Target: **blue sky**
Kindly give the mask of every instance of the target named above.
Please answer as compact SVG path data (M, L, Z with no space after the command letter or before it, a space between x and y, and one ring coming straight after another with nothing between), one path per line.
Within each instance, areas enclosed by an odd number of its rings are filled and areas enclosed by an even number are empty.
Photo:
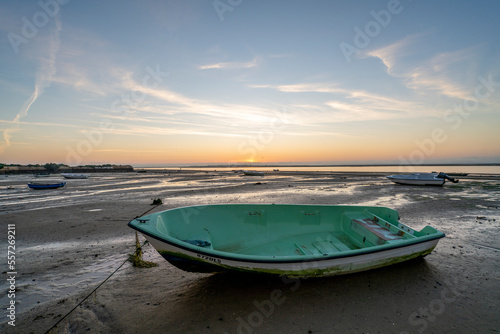
M468 1L262 1L236 0L202 1L93 1L45 0L4 2L0 5L0 132L0 163L40 163L51 161L73 165L95 163L170 164L258 162L343 163L371 163L500 162L500 44L498 40L500 3L491 1L472 2Z

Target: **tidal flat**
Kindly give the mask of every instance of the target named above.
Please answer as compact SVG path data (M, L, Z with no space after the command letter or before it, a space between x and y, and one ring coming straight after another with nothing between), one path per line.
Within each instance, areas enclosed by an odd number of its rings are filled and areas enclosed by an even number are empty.
M1 333L45 333L51 329L55 333L321 333L414 333L431 332L448 333L495 332L499 329L500 278L497 269L500 265L500 174L469 174L457 184L446 183L443 187L397 185L386 179L383 172L267 172L264 177L243 175L231 171L155 170L141 173L92 174L89 179L68 180L65 187L52 190L30 190L26 184L34 179L24 174L0 179L0 209L1 247L3 251L0 326ZM135 232L126 225L130 220L148 211L155 212L183 206L226 203L353 205L376 205L397 209L402 222L418 231L428 224L447 234L432 253L425 258L366 272L320 279L291 279L279 277L252 275L187 273L170 265L149 245L144 245L144 259L159 264L151 268L135 268L126 259L135 251ZM9 284L5 281L10 271L7 266L8 228L15 228L15 327L8 324ZM50 182L63 179L56 175L42 179ZM163 204L151 205L159 197Z

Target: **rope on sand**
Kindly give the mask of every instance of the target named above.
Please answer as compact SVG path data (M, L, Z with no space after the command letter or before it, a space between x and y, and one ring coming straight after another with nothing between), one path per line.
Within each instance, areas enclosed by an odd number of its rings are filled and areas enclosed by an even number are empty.
M115 270L102 282L95 288L83 299L57 322L49 329L44 334L48 334L55 328L69 315L75 310L79 307L91 296L108 280L127 262L130 261L130 257L129 257ZM160 205L162 204L158 204L140 215L134 218L135 219L143 216ZM147 239L142 245L137 248L136 253L140 250L141 256L142 254L142 250L141 252L142 247L148 243ZM136 244L139 245L137 233L136 231Z
M148 261L144 261L142 258L143 253L142 250L142 246L143 246L148 242L146 241L141 247L139 240L138 233L136 230L135 234L136 242L136 251L132 254L130 255L128 260L131 262L134 267L143 268L149 268L157 266L159 264L152 262ZM156 205L156 206L148 210L141 215L142 216L143 216L150 211L156 207L162 204L161 199L155 199L152 204ZM139 217L139 216L135 218L136 219L140 218Z

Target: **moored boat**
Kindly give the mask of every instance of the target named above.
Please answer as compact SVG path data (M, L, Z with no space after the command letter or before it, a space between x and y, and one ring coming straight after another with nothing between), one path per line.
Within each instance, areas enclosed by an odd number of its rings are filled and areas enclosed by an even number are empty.
M431 172L433 173L422 173L402 174L387 176L388 179L394 182L399 184L412 185L431 185L440 186L444 185L445 181L448 180L455 183L459 181L448 176L447 174L443 173Z
M28 184L28 186L29 188L38 190L43 189L54 189L58 188L63 187L65 186L66 182L54 183L38 183L32 182Z
M244 175L253 176L264 176L264 172L263 171L247 170L242 170L242 172Z
M61 176L68 179L85 179L89 178L90 175L89 174L75 173L61 173Z
M230 204L183 207L155 213L132 220L128 225L142 234L168 262L186 271L205 272L237 271L263 273L301 277L330 276L362 271L381 267L430 254L444 234L429 225L418 232L399 222L397 211L383 207L312 205L276 205Z
M458 173L447 173L448 176L455 177L464 177L470 175L467 173L460 173L456 172Z

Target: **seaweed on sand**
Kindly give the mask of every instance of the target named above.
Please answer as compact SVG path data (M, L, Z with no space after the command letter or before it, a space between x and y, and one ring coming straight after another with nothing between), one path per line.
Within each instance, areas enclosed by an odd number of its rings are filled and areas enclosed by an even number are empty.
M142 258L143 253L142 251L142 247L139 241L138 234L137 232L135 233L136 239L136 249L134 253L129 255L129 261L133 263L131 264L135 267L142 268L149 268L153 267L158 266L158 264L153 262L148 261L144 261Z

